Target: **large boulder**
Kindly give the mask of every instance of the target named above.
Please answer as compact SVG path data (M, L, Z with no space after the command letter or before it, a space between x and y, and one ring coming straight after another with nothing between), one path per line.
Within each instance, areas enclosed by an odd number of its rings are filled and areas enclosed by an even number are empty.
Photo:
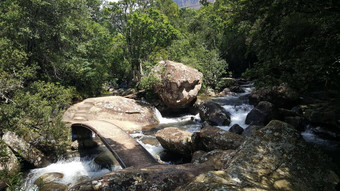
M8 131L4 134L2 138L5 143L15 152L21 157L35 167L44 167L44 166L48 165L48 161L43 153L39 150L28 143L13 132Z
M164 149L180 154L185 155L189 155L193 152L193 148L192 139L191 140L192 133L184 130L181 130L175 127L169 127L158 131L155 136L160 143Z
M209 102L204 102L199 105L198 107L199 111L199 115L201 119L204 123L205 120L208 124L215 126L225 126L229 125L231 121L230 117L230 113L226 111L223 107L216 103L211 101L207 101Z
M195 132L192 137L194 143L195 149L195 150L199 150L210 151L217 149L225 150L234 149L238 148L244 141L245 139L243 136L223 130L216 127L208 126L204 128L199 132Z
M270 102L276 106L279 107L285 108L289 108L289 109L296 105L299 101L299 96L297 92L296 92L285 84L281 84L283 85L258 89L258 90L252 92L249 96L249 103L252 105L256 105L260 102L262 101L266 101Z
M316 148L305 143L296 129L284 122L273 120L267 126L257 131L255 136L246 140L242 146L237 150L235 155L227 165L226 169L218 171L212 171L202 174L186 186L181 187L176 190L195 190L199 191L208 188L211 190L274 190L300 191L308 190L313 191L335 191L335 188L339 181L339 177L331 170L331 166L327 157Z
M155 84L154 89L161 99L166 106L172 109L177 109L186 108L191 105L196 98L198 93L201 90L203 74L196 69L190 67L183 64L170 61L160 61L151 71L160 79L160 83Z
M213 169L212 165L198 164L186 164L182 165L158 165L144 168L140 169L133 168L129 168L112 172L101 176L92 180L83 182L68 189L71 191L77 191L100 190L136 190L140 191L161 190L168 191L172 190L191 181L198 175Z
M269 102L265 101L261 101L258 105L249 112L246 118L245 122L246 124L257 125L265 125L276 116L276 111L273 105Z
M17 174L20 170L20 164L18 160L14 154L8 146L1 141L1 138L0 140L0 150L1 154L0 159L0 190L2 190L6 187L6 183L8 183L8 177Z
M85 99L85 100L70 107L65 113L63 117L63 121L71 123L84 121L91 120L104 120L114 124L126 131L132 132L150 128L159 123L151 107L143 102L138 101L118 96L109 96L107 97L102 97Z

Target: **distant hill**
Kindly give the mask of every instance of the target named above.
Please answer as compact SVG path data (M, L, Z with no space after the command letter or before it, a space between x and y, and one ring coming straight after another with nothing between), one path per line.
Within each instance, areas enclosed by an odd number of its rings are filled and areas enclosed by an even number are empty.
M201 4L200 6L199 0L174 0L179 7L186 7L193 8L197 9L200 8ZM207 0L210 2L215 2L215 0Z

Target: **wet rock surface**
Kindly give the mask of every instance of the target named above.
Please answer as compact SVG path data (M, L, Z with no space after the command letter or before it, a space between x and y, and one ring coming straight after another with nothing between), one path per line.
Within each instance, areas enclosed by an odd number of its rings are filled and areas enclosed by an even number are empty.
M216 127L208 126L209 127L204 127L201 131L197 132L194 133L192 137L194 144L195 150L199 150L210 151L217 149L225 150L234 149L238 148L244 141L245 139L243 136L223 130Z
M269 102L265 101L260 101L257 106L249 112L246 118L245 122L246 124L257 125L265 125L271 120L276 117L276 110L273 105Z
M208 124L215 126L224 126L229 125L231 121L230 117L230 113L225 110L218 104L214 102L210 101L206 102L201 103L198 107L199 109L199 114L201 119L204 123L205 120Z
M157 83L154 88L156 93L157 93L166 106L172 109L177 109L186 108L191 105L196 98L198 93L201 90L203 74L196 69L192 68L181 63L174 62L170 61L160 61L151 71L160 79L160 83Z
M334 190L339 181L339 177L331 170L331 166L327 157L316 148L305 143L301 138L300 134L291 126L283 122L273 120L265 127L257 131L253 138L248 138L237 150L235 155L230 161L225 170L216 171L212 171L200 175L193 181L187 185L176 189L179 190L270 190L289 190L293 191L300 190L313 190L317 191L322 190Z

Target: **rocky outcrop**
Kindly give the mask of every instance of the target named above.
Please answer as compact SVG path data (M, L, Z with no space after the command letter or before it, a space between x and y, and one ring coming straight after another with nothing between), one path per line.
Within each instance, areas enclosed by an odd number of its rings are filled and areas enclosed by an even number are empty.
M90 98L85 100L70 107L65 113L63 117L63 121L71 123L84 121L95 120L103 120L114 124L126 131L139 131L143 129L147 129L159 123L153 111L150 106L142 102L131 99L121 97L117 96L109 96L107 97Z
M34 147L18 136L13 132L6 132L3 136L2 138L5 143L16 153L25 160L36 167L43 167L49 164L43 153L39 150Z
M251 125L246 128L245 129L242 134L242 135L246 137L250 137L255 136L256 131L264 127L265 126Z
M199 132L195 132L192 137L194 143L195 149L195 150L199 150L210 151L217 149L225 150L234 149L238 148L244 141L244 137L237 134L232 133L215 127L209 126L204 128Z
M335 188L339 181L339 177L331 170L329 161L325 155L321 153L318 149L306 144L298 133L295 128L283 122L273 120L265 127L256 132L255 136L246 140L239 148L236 152L235 156L231 159L225 170L216 171L212 171L200 175L193 181L187 185L176 189L179 190L194 190L200 191L209 188L209 190L284 190L291 191L304 190L317 191L324 190L335 191Z
M196 98L198 93L201 90L203 74L196 69L190 67L183 64L170 61L160 61L151 71L160 79L160 83L155 84L154 89L161 99L166 106L172 109L178 109L185 108L191 105Z
M140 191L159 190L172 190L191 181L198 175L213 169L213 167L209 165L201 164L198 165L194 164L187 164L183 165L158 165L150 167L139 169L133 168L129 168L112 172L104 175L98 178L78 184L69 189L71 191L77 191L100 190L136 190Z
M261 101L258 105L249 112L246 118L245 122L246 124L257 125L265 125L276 116L276 111L273 105L269 102L265 101Z
M199 112L200 117L203 122L205 121L209 124L215 126L225 126L229 125L231 121L230 117L230 113L225 110L218 104L214 102L208 101L209 102L204 102L202 103L198 106Z
M18 160L14 154L8 146L2 142L1 141L0 143L0 152L6 155L1 155L0 160L0 174L1 172L0 179L0 190L2 190L6 187L6 183L10 180L6 179L10 176L14 175L20 171L20 164Z
M294 106L299 102L299 97L297 93L292 89L283 83L282 85L269 88L262 88L252 92L249 96L249 103L252 105L256 105L260 102L263 101L267 101L273 104L277 107L283 108L287 108L291 109Z
M206 153L202 153L202 151L197 151L198 154L195 152L193 156L198 155L197 157L193 157L192 159L192 163L197 164L204 163L208 163L214 166L214 170L220 170L225 168L228 167L224 165L228 164L234 156L235 154L235 150L214 150Z
M169 127L158 131L155 136L160 143L164 149L180 154L185 155L190 155L193 151L193 146L191 136L193 135L190 132L173 127Z

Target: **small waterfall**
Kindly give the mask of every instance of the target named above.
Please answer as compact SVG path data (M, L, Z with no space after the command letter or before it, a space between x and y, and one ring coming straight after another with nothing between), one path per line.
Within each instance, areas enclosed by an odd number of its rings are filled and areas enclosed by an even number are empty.
M182 124L188 122L196 121L200 121L200 119L199 114L195 115L187 115L179 117L171 118L167 118L163 117L159 110L156 108L152 109L154 110L155 115L158 120L160 124L160 125L164 125L179 124L179 123Z
M245 120L247 116L247 115L253 108L253 106L248 104L243 104L241 105L224 105L223 108L231 114L231 122L229 126L220 126L221 129L228 131L232 125L237 124L241 126L244 130L249 125L245 124Z
M34 184L37 179L43 175L49 173L59 173L63 174L63 177L54 182L69 186L75 185L79 181L94 178L111 171L107 169L102 169L94 163L92 159L88 159L84 160L80 159L80 157L76 157L71 159L65 160L61 160L46 167L42 168L37 168L30 171L20 191L34 191L38 190L38 186ZM121 169L121 166L115 166L111 169L116 170Z

